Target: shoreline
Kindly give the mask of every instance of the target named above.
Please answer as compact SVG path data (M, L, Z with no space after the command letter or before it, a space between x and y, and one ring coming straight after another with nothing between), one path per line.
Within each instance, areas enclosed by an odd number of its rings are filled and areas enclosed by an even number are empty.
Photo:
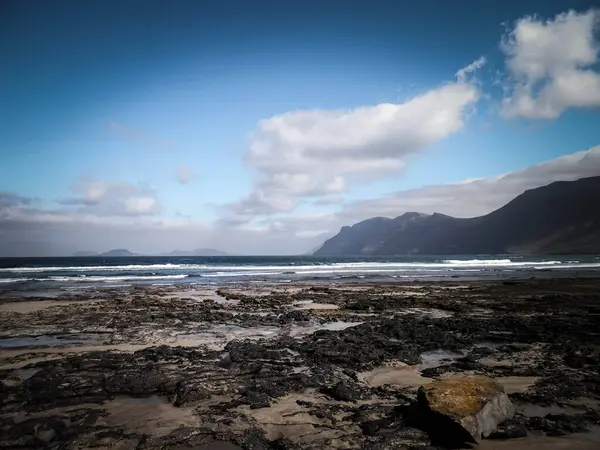
M210 288L196 285L137 286L112 292L99 290L70 299L0 297L0 388L5 399L0 405L0 426L5 436L3 445L33 448L90 448L105 445L114 448L220 448L265 448L392 448L396 445L419 448L430 444L426 433L409 425L398 411L414 402L417 387L428 381L466 374L483 374L498 379L517 408L517 416L498 430L497 439L483 441L480 448L597 448L600 422L600 348L597 331L600 320L600 278L540 278L532 279L420 281L323 284L241 284Z

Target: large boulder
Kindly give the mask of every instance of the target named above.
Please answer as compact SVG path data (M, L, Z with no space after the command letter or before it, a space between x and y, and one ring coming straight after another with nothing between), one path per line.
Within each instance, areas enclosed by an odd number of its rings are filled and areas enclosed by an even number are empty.
M514 407L500 384L491 378L483 376L466 376L458 378L440 380L421 386L418 391L418 404L422 414L422 419L433 441L440 445L451 447L458 447L465 443L478 443L482 437L486 437L495 430L499 424L513 417L514 413Z

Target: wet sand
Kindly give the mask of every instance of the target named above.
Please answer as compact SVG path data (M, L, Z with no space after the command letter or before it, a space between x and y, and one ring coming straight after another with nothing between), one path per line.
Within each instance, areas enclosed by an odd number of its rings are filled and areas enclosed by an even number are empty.
M479 373L497 378L517 408L516 416L478 446L482 449L525 449L600 448L600 280L592 279L539 280L378 285L286 286L256 285L211 289L188 286L141 287L94 295L92 299L0 298L0 447L41 448L132 448L147 449L204 448L208 449L423 448L431 444L428 434L411 422L410 412L418 387L431 380Z
M64 306L68 305L77 304L77 301L44 300L40 300L38 301L16 301L8 302L0 304L0 312L32 313L33 312L56 306Z

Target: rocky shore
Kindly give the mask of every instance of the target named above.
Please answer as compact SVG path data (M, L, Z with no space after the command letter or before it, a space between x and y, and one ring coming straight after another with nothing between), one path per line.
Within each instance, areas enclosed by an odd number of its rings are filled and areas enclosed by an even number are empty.
M304 449L349 448L365 449L436 448L449 445L424 420L418 405L419 388L435 380L452 380L466 375L487 376L503 388L514 406L514 414L478 444L481 449L562 448L585 449L600 448L600 280L592 279L532 280L455 283L411 283L390 285L270 286L259 284L211 289L195 286L171 286L89 291L72 298L0 298L0 448L223 449Z

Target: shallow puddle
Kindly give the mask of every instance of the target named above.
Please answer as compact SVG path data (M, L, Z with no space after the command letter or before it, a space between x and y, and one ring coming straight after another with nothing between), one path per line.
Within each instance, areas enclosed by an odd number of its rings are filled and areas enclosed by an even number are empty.
M30 378L41 370L42 369L33 368L29 368L31 369L18 369L14 371L11 375L21 380L22 381L24 381Z
M287 335L296 338L301 338L321 330L336 331L340 331L350 327L357 326L364 322L356 322L336 321L323 324L312 324L300 325L292 324L282 327L269 326L259 327L242 327L235 325L223 325L215 326L197 333L181 334L176 336L170 345L180 345L184 346L201 345L205 345L212 349L222 349L229 341L236 340L252 340L276 338Z
M504 345L504 343L490 342L481 342L473 344L475 345L472 346L477 349L478 348L482 348L492 350L496 350Z
M309 334L313 333L320 330L337 331L345 330L345 329L357 326L362 324L365 322L357 322L337 321L327 323L315 325L309 328Z
M416 307L414 308L409 308L396 311L395 312L396 315L407 315L411 314L427 316L435 319L448 318L452 317L454 315L450 312L439 309L433 308L422 308Z
M440 349L440 350L429 351L421 354L422 363L418 366L420 371L421 370L438 367L446 365L450 365L460 358L466 356L462 353L458 353Z
M206 345L212 348L221 348L228 342L234 340L256 340L266 338L273 338L280 334L282 328L276 327L258 327L246 328L233 325L220 325L197 333L182 334L175 336L175 345L188 345L195 342L198 345Z
M239 302L239 300L229 300L222 296L218 294L213 290L209 289L197 289L193 290L188 290L176 291L168 293L168 296L174 296L181 299L190 299L201 302L210 300L216 303L221 304L237 305Z
M18 369L8 374L8 376L1 382L6 386L12 387L20 385L23 382L30 378L42 369L38 369L32 368L30 369Z
M70 335L51 335L29 336L25 336L5 338L0 338L0 348L13 348L56 347L75 344L82 345L86 344L89 345L101 344L102 342L98 335L92 335L87 334L77 337Z

